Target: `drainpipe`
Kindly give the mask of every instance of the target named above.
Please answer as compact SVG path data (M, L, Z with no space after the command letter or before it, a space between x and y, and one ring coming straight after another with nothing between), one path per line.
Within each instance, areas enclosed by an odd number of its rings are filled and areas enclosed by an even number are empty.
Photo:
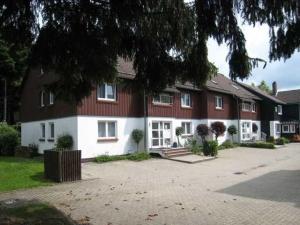
M241 141L240 125L240 112L239 101L237 96L233 96L236 98L237 112L238 127L238 143L242 142Z

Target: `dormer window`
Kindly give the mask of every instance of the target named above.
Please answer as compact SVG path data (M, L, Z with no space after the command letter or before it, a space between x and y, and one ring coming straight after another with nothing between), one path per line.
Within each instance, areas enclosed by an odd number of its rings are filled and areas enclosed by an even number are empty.
M109 84L106 83L98 85L97 92L97 99L100 100L116 101L116 85L112 84Z
M173 104L173 98L170 94L166 93L161 93L163 94L160 94L156 96L153 97L153 103L156 104L170 105Z

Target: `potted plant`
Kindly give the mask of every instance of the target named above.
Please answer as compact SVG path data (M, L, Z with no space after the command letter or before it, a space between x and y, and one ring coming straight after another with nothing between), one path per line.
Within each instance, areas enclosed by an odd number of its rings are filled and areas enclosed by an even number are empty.
M140 142L144 136L143 131L138 129L134 129L132 132L132 137L137 146L137 152L138 150L138 146Z
M237 134L237 129L235 125L230 125L232 126L229 126L227 130L229 134L230 134L232 138L232 143L234 141L233 138L234 135Z

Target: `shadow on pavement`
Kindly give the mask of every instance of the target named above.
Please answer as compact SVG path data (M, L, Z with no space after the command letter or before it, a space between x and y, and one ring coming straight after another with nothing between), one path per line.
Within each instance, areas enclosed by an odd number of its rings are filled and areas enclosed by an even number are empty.
M300 170L282 170L268 173L259 177L246 181L218 191L216 192L223 193L238 196L246 197L250 198L281 202L287 202L294 203L296 207L300 207Z

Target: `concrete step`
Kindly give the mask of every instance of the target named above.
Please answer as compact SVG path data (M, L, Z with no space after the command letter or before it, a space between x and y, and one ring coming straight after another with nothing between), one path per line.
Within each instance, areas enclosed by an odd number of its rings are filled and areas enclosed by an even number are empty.
M180 152L176 153L166 154L166 157L169 158L181 156L191 155L192 153L188 151L184 152Z
M190 150L187 149L173 149L169 150L164 150L165 155L166 154L173 153L186 152Z

